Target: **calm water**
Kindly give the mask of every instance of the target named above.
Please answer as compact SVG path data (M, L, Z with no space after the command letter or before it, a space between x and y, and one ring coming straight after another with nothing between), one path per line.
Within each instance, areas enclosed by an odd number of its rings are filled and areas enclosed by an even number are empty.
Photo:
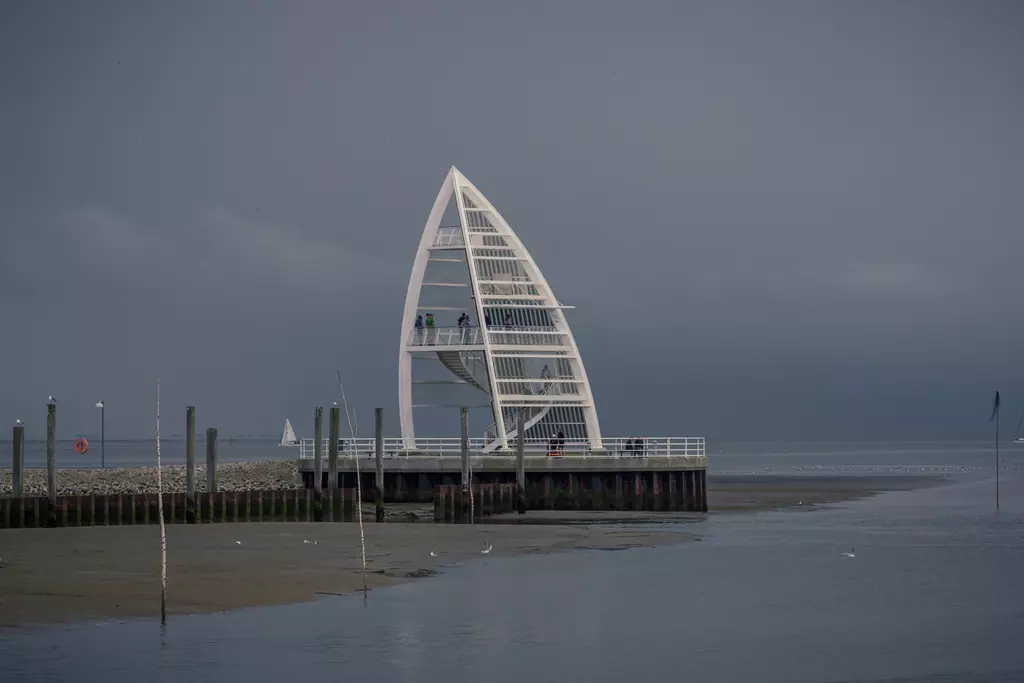
M918 442L804 442L798 443L756 442L707 444L710 472L722 474L899 474L992 475L994 471L994 444L990 441L922 441ZM1024 446L1007 441L1000 444L1002 471L1019 469L1024 460Z
M226 614L173 618L164 631L156 620L6 632L0 636L0 668L6 680L61 681L102 677L106 681L276 681L307 678L451 683L455 681L608 681L681 680L739 682L971 682L1024 682L1024 477L1010 455L1003 481L1002 511L994 511L992 479L981 471L982 462L956 464L953 454L919 454L911 448L903 463L885 462L892 467L974 467L951 475L951 486L888 494L823 510L713 516L678 528L697 534L701 541L669 547L619 552L586 551L546 556L502 557L500 546L489 557L447 570L440 576L373 593L365 606L361 597L331 598L313 604L248 610ZM805 466L804 457L835 468L879 466L874 450L868 454L736 454L722 460L751 458L762 465L774 459L779 470ZM855 546L855 559L841 556Z
M994 459L992 442L950 441L924 442L819 442L782 443L778 442L752 442L732 443L711 441L707 447L711 471L720 474L915 473L992 472ZM278 439L223 439L219 441L219 459L223 462L283 459L297 457L297 449L278 447ZM106 444L106 466L111 467L149 466L155 464L155 442L151 440L109 440ZM100 467L100 441L91 439L88 454L74 454L72 440L57 442L57 467ZM185 464L185 440L162 439L162 462L169 464ZM45 467L45 442L26 442L25 459L27 467ZM1007 442L1000 447L1006 457L1003 467L1011 467L1024 460L1024 447ZM10 440L0 443L0 467L10 467L12 448ZM205 463L205 440L197 438L197 460Z

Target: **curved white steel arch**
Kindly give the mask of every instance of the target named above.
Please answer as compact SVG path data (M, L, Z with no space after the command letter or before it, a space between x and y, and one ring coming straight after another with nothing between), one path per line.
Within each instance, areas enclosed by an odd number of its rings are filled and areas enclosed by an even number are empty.
M415 447L413 404L413 356L434 354L458 377L474 376L474 370L466 366L482 355L487 382L469 382L487 391L495 422L488 431L489 450L508 448L520 411L526 421L526 439L548 437L538 429L569 431L573 440L586 440L594 450L602 447L599 422L587 375L574 338L561 310L569 307L560 305L542 272L516 234L484 195L455 167L450 168L429 215L412 267L404 310L399 355L399 395L402 438L407 450ZM506 327L496 319L488 326L439 338L415 329L427 267L434 251L465 253L472 306L478 323L483 323L491 310L516 322ZM454 196L459 225L441 230L443 215ZM549 358L557 373L537 376L532 368ZM425 283L431 286L455 283Z

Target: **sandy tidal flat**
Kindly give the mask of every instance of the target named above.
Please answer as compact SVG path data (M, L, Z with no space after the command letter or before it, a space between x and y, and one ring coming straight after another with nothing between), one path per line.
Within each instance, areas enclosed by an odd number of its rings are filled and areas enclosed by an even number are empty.
M363 588L358 524L252 523L187 526L168 525L168 610L171 615L230 610L248 606L303 602L325 594L348 594ZM8 530L0 533L0 627L89 619L159 615L159 532L156 526ZM582 526L524 526L401 524L380 524L367 528L368 586L372 589L429 575L452 563L480 558L485 539L494 547L488 557L583 548L618 549L686 541L686 534L594 529Z

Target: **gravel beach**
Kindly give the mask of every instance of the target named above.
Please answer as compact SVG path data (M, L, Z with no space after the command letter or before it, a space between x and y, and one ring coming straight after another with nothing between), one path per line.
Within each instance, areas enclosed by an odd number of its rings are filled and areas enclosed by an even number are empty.
M157 493L157 467L131 467L127 468L111 468L57 469L58 496L71 495ZM224 491L296 489L300 485L296 462L292 460L225 463L217 466L218 487ZM47 471L42 468L30 468L25 471L25 496L47 496ZM166 492L185 492L186 473L184 465L163 466L163 487ZM0 469L0 495L10 495L12 491L12 472L10 468ZM206 466L197 464L195 481L197 492L206 492Z

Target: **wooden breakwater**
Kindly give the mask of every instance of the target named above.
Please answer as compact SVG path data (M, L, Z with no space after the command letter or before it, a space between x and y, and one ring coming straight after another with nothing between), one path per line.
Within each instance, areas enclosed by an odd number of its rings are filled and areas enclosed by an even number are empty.
M517 511L517 486L513 484L473 484L471 500L469 490L459 485L441 485L434 488L434 523L470 523L471 518L476 522L492 515Z
M348 522L357 520L356 491L352 489L334 489L320 493L305 489L245 491L198 493L192 501L186 493L164 493L163 498L164 522L170 524L235 523L240 522ZM158 524L158 494L153 494L61 495L53 501L48 497L7 497L0 499L0 529Z
M512 483L474 483L473 519L478 520L490 515L516 511L539 510L641 511L652 512L707 512L706 472L655 472L599 473L583 475L574 473L546 474L528 478L522 508L516 502L517 485ZM470 518L469 494L458 484L442 484L434 488L434 522L468 523Z
M705 469L685 471L657 471L543 474L528 480L525 492L526 506L530 509L671 512L708 512Z

